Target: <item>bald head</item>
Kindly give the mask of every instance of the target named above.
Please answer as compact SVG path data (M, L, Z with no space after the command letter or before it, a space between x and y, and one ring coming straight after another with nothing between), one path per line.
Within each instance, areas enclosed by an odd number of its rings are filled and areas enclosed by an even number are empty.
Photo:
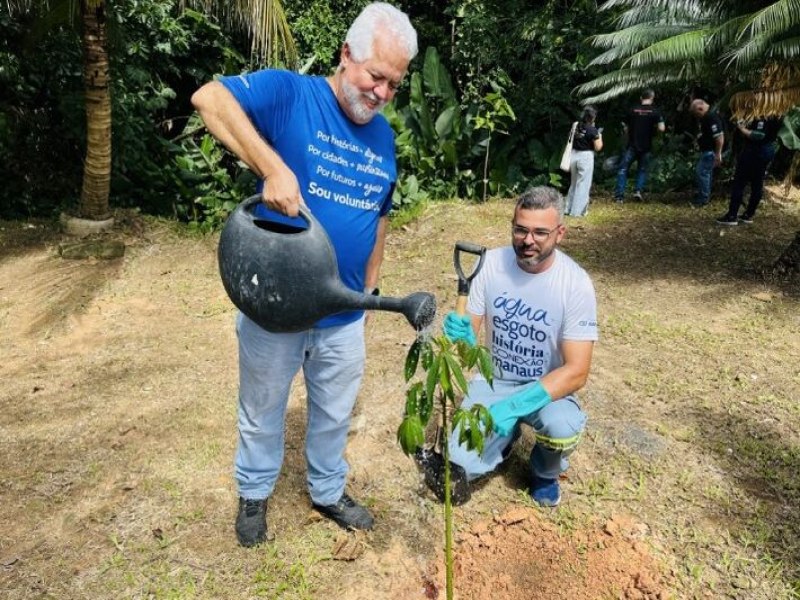
M702 99L696 99L692 101L689 109L692 114L697 117L703 117L708 111L710 107L706 101Z

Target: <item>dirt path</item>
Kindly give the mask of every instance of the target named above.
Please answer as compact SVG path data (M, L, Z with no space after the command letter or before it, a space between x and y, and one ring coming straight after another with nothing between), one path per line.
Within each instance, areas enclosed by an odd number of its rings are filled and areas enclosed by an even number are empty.
M367 325L368 366L348 446L352 495L368 502L378 517L376 530L367 535L347 535L315 517L305 492L303 444L304 408L301 383L291 391L285 469L269 506L273 544L251 551L238 548L231 530L236 501L230 466L235 446L236 355L232 309L216 274L216 239L179 236L168 226L130 217L118 235L127 243L126 257L116 261L66 261L54 256L59 235L41 226L4 225L0 233L0 375L4 384L0 396L0 585L8 598L442 598L441 509L423 489L418 473L394 442L403 397L402 363L413 334L400 315L374 314ZM600 302L602 333L590 382L582 397L592 421L564 482L565 502L556 512L536 509L525 497L526 460L532 441L525 435L500 473L477 488L467 506L458 508L458 597L509 600L545 598L789 598L800 577L800 410L796 402L800 395L800 313L796 290L762 282L752 269L773 259L800 226L796 206L770 203L761 223L724 234L666 198L664 203L620 207L599 201L586 222L574 221L564 247L593 274ZM429 209L417 222L390 235L381 290L386 295L404 295L419 288L435 292L443 312L455 303L452 246L460 238L491 246L506 244L510 204L496 201L483 206L441 205Z

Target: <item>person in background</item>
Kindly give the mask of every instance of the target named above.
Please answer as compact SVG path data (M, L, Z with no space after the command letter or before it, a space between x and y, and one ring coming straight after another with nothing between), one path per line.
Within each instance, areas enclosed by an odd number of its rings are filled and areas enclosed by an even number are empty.
M751 224L757 209L763 196L764 181L768 167L775 155L777 147L776 142L782 119L774 116L754 119L749 122L741 121L737 123L737 130L744 139L744 145L737 159L728 210L716 220L719 225L735 226L740 223ZM743 200L744 188L750 184L750 196L748 204L743 213L739 216L739 210Z
M655 93L652 89L644 89L640 96L640 104L630 109L623 123L624 130L627 138L627 144L618 167L615 191L615 201L623 204L627 180L628 170L633 161L637 162L637 174L633 197L636 201L641 201L644 188L646 183L652 145L652 141L656 132L665 132L665 122L660 110L654 105Z
M587 214L594 167L594 154L602 149L602 128L598 129L595 125L597 114L596 108L592 106L586 106L576 127L573 143L570 164L570 171L571 181L566 202L566 214L570 216L581 217Z
M691 207L698 208L707 205L710 199L713 182L713 173L715 168L721 165L722 159L722 152L724 145L724 132L722 120L716 111L712 111L708 103L702 99L694 99L691 104L689 111L699 120L700 132L698 138L699 155L696 167L696 182L697 188L695 197L691 202Z
M557 506L561 499L559 475L568 468L568 458L577 446L587 419L574 394L587 382L595 343L598 338L596 298L592 282L585 270L558 248L567 230L562 220L564 201L558 190L542 186L525 191L517 200L511 223L511 245L489 250L482 268L471 285L466 316L450 312L444 319L444 333L451 341L463 340L473 346L476 342L476 332L482 331L494 365L494 380L492 386L479 375L470 382L462 407L466 409L478 403L488 408L493 420L493 432L488 433L482 455L461 445L456 430L448 441L455 481L464 482L489 474L507 457L523 423L534 429L536 442L530 457L530 496L541 506ZM433 492L441 499L444 492L437 487L442 477L425 478ZM453 494L463 502L470 497L467 483L465 489L456 489Z
M290 217L301 226L306 222L297 218L299 205L304 203L324 227L333 245L342 282L353 290L371 292L377 284L393 190L397 176L393 130L379 111L393 98L417 52L417 35L406 14L386 3L378 2L367 5L348 29L337 71L329 77L313 77L280 70L264 70L207 83L191 99L210 132L248 165L261 180L259 187L264 202L256 216L277 222ZM307 390L307 424L306 435L307 485L313 508L345 529L372 529L374 517L344 490L349 468L344 455L350 421L365 365L364 311L350 311L323 318L309 330L295 333L274 333L264 330L241 313L236 317L239 346L239 442L234 465L240 500L235 529L240 546L254 546L267 540L266 508L282 466L287 404L292 380L302 368Z

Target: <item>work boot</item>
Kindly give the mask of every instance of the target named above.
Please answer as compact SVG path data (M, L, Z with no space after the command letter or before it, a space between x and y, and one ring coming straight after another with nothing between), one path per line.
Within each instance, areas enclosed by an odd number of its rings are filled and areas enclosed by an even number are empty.
M534 476L530 489L530 494L533 500L542 507L555 507L560 503L561 497L560 488L558 480Z
M244 547L251 547L267 541L267 534L266 515L268 499L247 499L239 497L239 508L235 526L236 535L240 545Z
M369 511L351 498L347 493L343 493L339 501L331 505L323 505L313 504L314 508L324 516L334 521L341 527L345 529L371 530L375 521Z
M416 462L423 472L426 485L435 495L440 502L445 502L445 482L444 459L441 454L431 449L419 448L414 456ZM456 506L464 504L470 499L471 495L466 471L460 466L450 461L451 503Z

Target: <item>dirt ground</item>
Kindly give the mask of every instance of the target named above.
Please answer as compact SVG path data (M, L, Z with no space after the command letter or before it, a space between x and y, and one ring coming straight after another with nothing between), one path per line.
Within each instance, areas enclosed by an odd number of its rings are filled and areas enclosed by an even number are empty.
M47 223L0 223L0 408L0 585L4 598L335 598L342 600L444 598L443 513L394 439L405 393L401 366L414 334L401 315L374 313L367 324L368 364L348 445L351 494L369 505L378 519L374 532L348 535L313 513L305 489L303 387L299 379L291 391L284 470L269 505L270 544L248 551L237 546L232 527L237 503L231 463L235 448L237 379L234 311L218 279L215 237L190 237L170 225L121 212L114 238L126 242L125 257L114 260L65 260L56 255L62 235ZM456 509L456 596L462 600L737 598L796 598L800 590L800 297L796 283L772 281L760 275L800 229L799 205L772 194L752 226L720 230L713 222L723 203L695 212L676 195L621 206L597 197L586 220L570 219L564 247L594 277L602 327L590 380L581 397L591 423L562 483L564 499L558 510L541 510L525 494L530 436L525 434L497 475L477 485L470 502ZM499 200L482 205L442 204L429 207L418 220L390 232L381 287L385 295L401 296L419 289L436 292L440 319L456 300L453 243L463 239L491 247L507 244L511 203Z

